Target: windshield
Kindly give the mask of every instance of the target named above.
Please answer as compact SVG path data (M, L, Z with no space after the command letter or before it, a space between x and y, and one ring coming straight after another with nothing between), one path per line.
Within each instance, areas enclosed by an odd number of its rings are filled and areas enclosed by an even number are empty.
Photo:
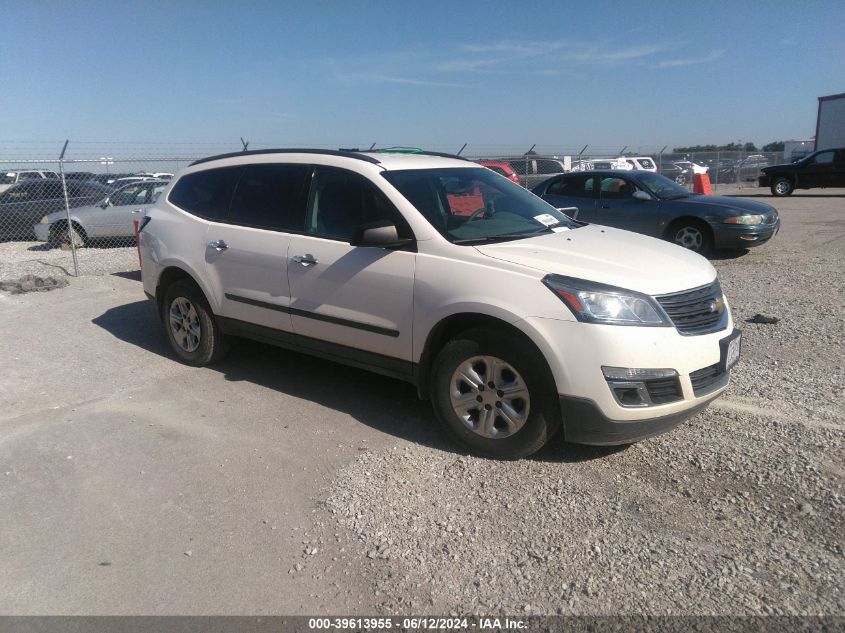
M454 243L501 241L550 232L554 229L575 228L579 226L565 215L520 186L485 168L444 168L438 169L401 170L383 172L382 176L389 182L445 237Z
M661 199L673 199L685 197L689 197L690 193L686 188L669 179L664 176L650 172L641 172L638 179L639 182L656 196Z

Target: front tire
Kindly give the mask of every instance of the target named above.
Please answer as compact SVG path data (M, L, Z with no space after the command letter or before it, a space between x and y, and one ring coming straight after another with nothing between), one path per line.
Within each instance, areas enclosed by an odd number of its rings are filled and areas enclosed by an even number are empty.
M774 196L779 197L788 196L792 194L794 190L794 186L791 180L785 177L779 177L771 184L771 191Z
M445 345L435 360L432 373L431 392L434 411L440 423L450 436L474 454L500 459L517 459L537 452L561 426L555 388L544 361L537 353L505 333L479 329L465 332Z
M54 226L50 232L49 241L49 245L53 247L71 248L71 245L76 248L83 248L86 244L86 236L80 227L72 224L69 230L66 223Z
M678 245L700 254L705 254L711 250L712 246L712 239L709 227L704 223L691 220L682 220L669 227L668 234L669 240Z
M228 340L218 327L207 301L200 289L192 282L185 280L179 280L170 285L166 290L162 309L162 317L170 345L182 362L197 367L210 365L222 359L228 351Z

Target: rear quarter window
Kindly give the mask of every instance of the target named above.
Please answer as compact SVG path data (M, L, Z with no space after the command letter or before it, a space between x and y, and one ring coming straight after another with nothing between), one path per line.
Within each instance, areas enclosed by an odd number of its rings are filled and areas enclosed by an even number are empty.
M242 167L228 167L204 170L182 176L175 184L168 197L170 203L189 213L206 219L218 221L224 218L228 210L236 183L243 169Z

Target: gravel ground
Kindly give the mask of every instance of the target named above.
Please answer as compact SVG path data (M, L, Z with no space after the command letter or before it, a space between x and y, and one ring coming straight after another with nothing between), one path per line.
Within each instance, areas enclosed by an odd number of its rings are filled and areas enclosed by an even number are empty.
M59 248L51 248L40 242L0 241L0 281L16 279L24 275L52 276L63 275L73 275L74 269L72 251ZM77 254L80 275L100 275L137 270L138 265L137 249L133 246L95 246L78 249Z
M845 547L843 350L845 287L842 277L844 223L827 215L805 216L806 198L777 201L785 223L775 242L742 255L714 261L744 337L744 355L726 395L687 424L666 435L622 449L578 447L554 442L533 459L505 464L410 443L363 454L336 477L326 491L325 504L332 519L322 528L323 540L343 547L341 561L363 568L375 606L383 613L680 614L845 614ZM779 317L776 325L747 324L743 321L757 313ZM843 198L817 198L817 207L843 210Z

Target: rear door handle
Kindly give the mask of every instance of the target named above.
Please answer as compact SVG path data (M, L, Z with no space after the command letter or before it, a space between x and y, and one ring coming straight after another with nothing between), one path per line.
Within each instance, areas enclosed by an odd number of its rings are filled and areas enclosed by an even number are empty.
M296 255L291 258L294 262L306 267L312 266L318 263L317 259L311 254L304 255Z
M226 250L228 246L224 240L217 240L215 241L210 241L208 244L208 248L212 248L219 252Z

